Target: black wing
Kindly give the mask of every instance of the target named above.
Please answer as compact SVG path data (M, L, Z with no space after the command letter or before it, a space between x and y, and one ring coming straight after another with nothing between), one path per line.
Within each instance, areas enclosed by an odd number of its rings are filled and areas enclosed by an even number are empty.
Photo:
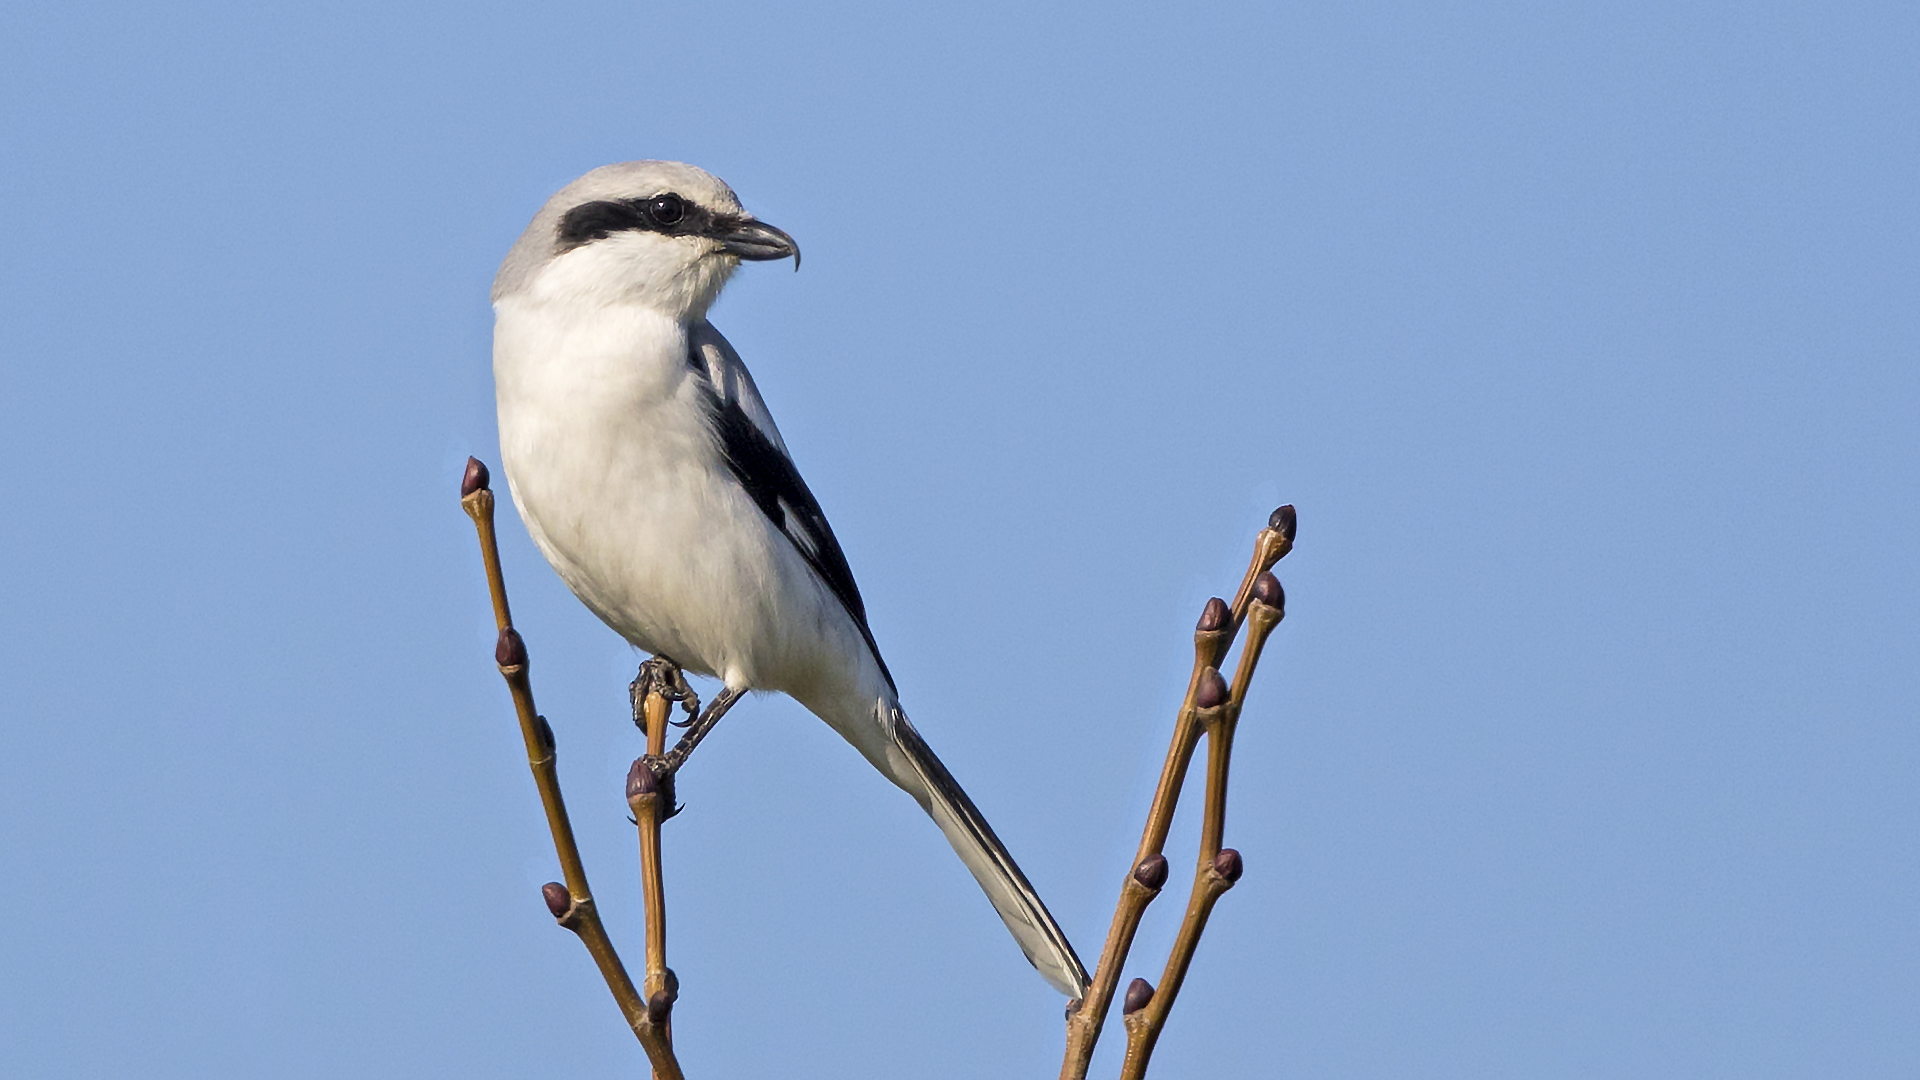
M766 436L737 404L714 396L714 421L721 448L730 470L766 517L778 528L841 603L859 629L891 688L894 683L868 625L864 604L843 551L817 501L787 455ZM690 361L705 376L705 363Z

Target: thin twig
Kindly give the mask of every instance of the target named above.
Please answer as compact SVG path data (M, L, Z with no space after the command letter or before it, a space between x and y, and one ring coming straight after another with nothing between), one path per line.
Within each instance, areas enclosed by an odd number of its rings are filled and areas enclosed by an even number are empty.
M1216 670L1210 669L1197 700L1198 718L1205 728L1209 751L1205 803L1195 878L1188 906L1157 990L1150 988L1146 1000L1124 1017L1128 1045L1120 1074L1122 1080L1137 1080L1144 1075L1151 1053L1182 984L1214 904L1240 878L1244 864L1237 850L1222 847L1227 789L1232 741L1246 691L1268 636L1284 616L1284 597L1277 579L1264 571L1255 580L1246 618L1248 631L1230 692Z
M645 972L643 983L649 1017L658 1027L671 1052L671 1011L678 995L678 979L666 964L666 925L661 836L661 823L671 810L653 766L663 753L672 700L664 693L658 671L643 670L644 689L640 712L648 736L648 753L634 762L628 776L627 793L637 829L645 926ZM656 1068L656 1080L664 1080Z
M1219 715L1229 708L1237 719L1238 704L1228 705L1229 693L1217 670L1251 610L1256 612L1256 634L1261 645L1272 625L1262 628L1256 592L1270 580L1277 596L1278 584L1267 571L1291 550L1297 524L1293 506L1278 508L1256 538L1255 550L1231 605L1216 597L1208 602L1196 629L1194 663L1186 695L1177 714L1172 739L1133 864L1122 884L1114 916L1086 999L1069 1006L1062 1080L1084 1080L1124 965L1147 905L1158 895L1168 875L1163 850L1191 759L1203 731L1226 736L1210 738L1208 823L1218 830L1224 817L1212 814L1216 794L1223 814L1230 729L1218 724ZM1134 1023L1155 995L1145 980L1136 980L1129 990L1123 1011L1129 1030L1129 1061L1133 1061ZM1193 934L1184 956L1189 960L1212 903L1209 899L1196 919L1192 900L1181 932ZM1147 1050L1140 1057L1141 1068L1175 995L1167 993L1155 1020L1141 1019L1153 1028L1141 1037ZM1251 636L1234 683L1242 694L1253 671L1247 653L1257 662L1258 649ZM1169 959L1174 993L1185 973L1186 959L1175 968ZM1217 831L1211 854L1203 848L1203 861L1219 853ZM1234 878L1238 876L1238 855L1234 855ZM1201 881L1196 881L1196 898L1201 894ZM1217 769L1218 788L1211 782Z
M532 771L545 811L565 883L549 882L542 889L543 898L556 920L579 937L598 967L622 1013L645 1050L659 1080L683 1080L663 1023L654 1021L648 1003L642 1001L608 937L596 910L559 786L554 738L549 724L536 711L530 685L526 646L512 624L505 590L494 523L495 499L485 465L471 457L462 484L462 505L476 525L499 634L495 659L512 695Z
M1132 980L1122 1009L1128 1039L1121 1080L1141 1080L1215 903L1242 876L1241 854L1222 845L1232 739L1253 673L1269 635L1284 616L1284 595L1269 569L1291 550L1297 522L1291 505L1274 512L1231 603L1210 599L1196 630L1194 666L1133 866L1126 878L1087 998L1069 1005L1063 1080L1083 1080L1144 911L1165 885L1168 869L1163 848L1193 756L1204 733L1209 749L1199 855L1187 910L1156 991L1144 978ZM476 524L500 636L495 658L511 692L566 884L550 882L541 891L555 919L581 938L649 1058L655 1080L684 1080L671 1045L671 1012L678 995L678 980L666 963L664 879L661 862L661 823L673 813L671 778L683 754L732 702L723 696L671 756L663 753L672 702L686 695L677 670L659 659L645 666L635 688L635 718L647 732L648 753L633 763L626 790L638 832L646 926L645 997L632 983L598 917L558 785L552 730L533 706L525 644L511 623L494 528L495 501L484 464L470 457L461 502ZM1243 624L1251 626L1230 687L1218 670Z

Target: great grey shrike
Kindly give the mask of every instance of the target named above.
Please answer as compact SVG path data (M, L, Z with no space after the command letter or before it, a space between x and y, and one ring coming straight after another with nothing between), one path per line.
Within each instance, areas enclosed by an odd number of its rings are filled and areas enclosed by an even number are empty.
M490 293L495 312L494 362L502 459L514 501L537 546L580 600L635 647L722 682L728 703L749 689L786 692L831 726L933 818L1040 974L1069 998L1083 998L1089 978L1067 939L986 820L901 711L895 684L878 650L847 560L818 503L798 471L745 365L705 314L742 260L800 259L791 237L747 214L729 186L698 168L674 162L644 161L603 166L567 185L545 204L505 258Z

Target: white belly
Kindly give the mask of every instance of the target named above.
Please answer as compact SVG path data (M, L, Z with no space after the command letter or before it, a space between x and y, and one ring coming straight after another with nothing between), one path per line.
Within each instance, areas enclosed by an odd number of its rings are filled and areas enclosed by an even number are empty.
M574 593L607 624L637 646L735 686L784 691L804 700L852 691L864 666L865 645L851 619L734 480L703 417L704 382L686 366L686 332L677 322L641 309L607 308L586 315L507 300L500 305L495 338L495 368L503 465L515 503L537 544Z

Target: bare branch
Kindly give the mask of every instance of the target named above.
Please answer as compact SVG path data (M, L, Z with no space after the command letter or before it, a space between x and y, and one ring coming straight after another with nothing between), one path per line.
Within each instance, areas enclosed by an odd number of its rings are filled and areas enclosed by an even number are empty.
M612 944L597 913L558 783L555 744L551 728L535 709L528 673L528 657L524 641L512 625L501 568L494 522L495 499L485 465L471 457L462 484L462 506L475 523L499 632L495 661L510 690L522 732L530 765L546 814L565 882L543 885L543 898L558 923L576 934L592 956L624 1017L640 1041L659 1080L684 1080L671 1048L664 1015L656 1019L648 1002L641 999Z
M1244 865L1240 852L1222 846L1233 735L1262 649L1284 615L1284 595L1270 568L1292 548L1297 523L1292 506L1283 506L1257 536L1253 556L1232 601L1210 599L1195 629L1193 668L1133 865L1123 880L1115 912L1086 1000L1069 1004L1063 1080L1083 1080L1144 912L1169 879L1164 845L1193 756L1203 734L1209 743L1198 862L1187 908L1157 988L1141 977L1128 985L1122 1008L1127 1044L1121 1080L1140 1080L1188 971L1214 905L1240 879ZM599 920L558 785L552 730L534 708L525 643L511 624L493 521L495 502L485 466L471 457L462 486L462 504L476 524L500 636L495 658L511 692L564 877L543 887L543 898L557 921L580 936L649 1058L655 1080L684 1080L672 1048L671 1019L679 982L666 963L666 929L661 824L673 814L673 775L686 756L740 694L726 690L701 714L678 669L662 658L647 662L633 686L634 719L647 733L647 753L632 764L625 790L637 829L646 931L646 968L641 988L635 988ZM685 702L692 729L669 753L665 740L674 701ZM1249 630L1230 684L1219 670L1243 625Z
M1230 692L1212 668L1196 702L1198 717L1206 732L1209 750L1205 802L1195 879L1185 915L1159 985L1142 1008L1126 1018L1127 1048L1120 1075L1122 1080L1138 1080L1143 1076L1158 1037L1180 989L1214 904L1239 880L1244 866L1239 851L1222 847L1231 746L1245 694L1267 638L1284 616L1284 596L1276 579L1264 570L1255 579L1246 618L1248 632Z
M666 964L666 925L661 836L661 824L672 809L670 787L661 783L654 766L662 758L672 701L664 692L657 669L643 669L641 677L646 686L641 696L640 714L648 736L648 754L632 763L627 784L627 795L637 828L646 935L644 988L648 1013L671 1051L671 1009L678 996L678 979ZM656 1080L665 1080L656 1066Z
M1132 868L1122 883L1115 913L1086 999L1069 1007L1062 1080L1084 1080L1120 975L1147 905L1157 896L1166 876L1164 845L1193 754L1203 733L1209 736L1208 793L1199 874L1159 992L1142 978L1130 985L1122 1011L1129 1044L1123 1075L1140 1076L1177 992L1214 902L1233 882L1212 872L1212 860L1219 856L1232 729L1261 648L1280 616L1271 599L1279 596L1279 586L1268 571L1291 550L1298 523L1292 505L1277 509L1257 537L1252 557L1231 605L1216 597L1208 602L1195 629L1193 670ZM1217 670L1249 615L1255 623L1230 689ZM1236 852L1231 862L1235 880L1241 864Z

